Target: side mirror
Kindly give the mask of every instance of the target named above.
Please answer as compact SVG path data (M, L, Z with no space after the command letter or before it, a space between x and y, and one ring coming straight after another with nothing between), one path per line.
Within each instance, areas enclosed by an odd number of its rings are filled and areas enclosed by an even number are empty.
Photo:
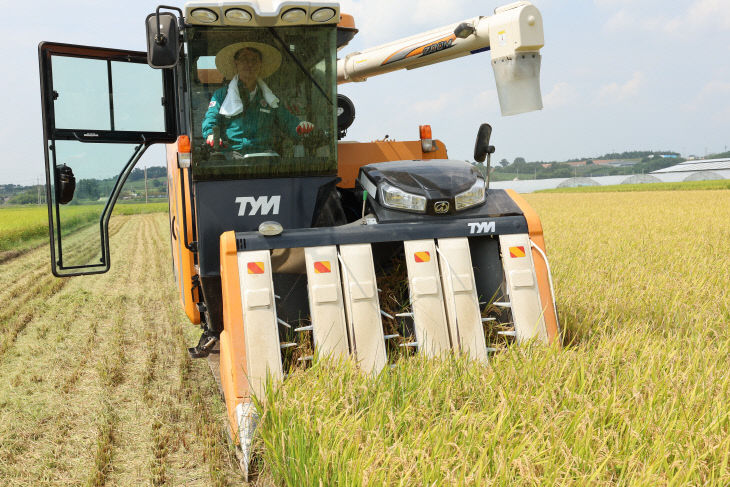
M180 50L179 33L177 18L174 14L166 12L162 13L158 12L146 16L146 23L147 47L147 61L149 66L156 69L169 68L176 66L178 62Z
M57 199L58 203L63 204L67 204L72 201L74 195L76 184L75 177L71 168L64 164L58 167L57 179L56 183Z
M346 136L347 129L351 126L355 119L355 107L353 103L349 98L342 94L337 94L337 118L338 140L340 140Z
M487 155L495 153L495 147L490 145L489 144L492 131L492 126L486 123L480 126L476 139L474 151L474 160L482 164L485 160Z

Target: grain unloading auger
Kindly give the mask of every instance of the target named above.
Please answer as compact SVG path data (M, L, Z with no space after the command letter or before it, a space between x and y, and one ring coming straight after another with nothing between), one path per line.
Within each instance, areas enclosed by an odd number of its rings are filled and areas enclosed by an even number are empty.
M307 363L314 356L352 357L363 370L376 375L397 355L417 352L432 357L455 351L485 362L498 343L557 340L559 330L540 220L524 200L512 191L488 190L491 127L481 126L474 151L477 164L449 160L443 143L432 138L429 126L421 126L419 141L340 142L354 118L353 102L337 92L337 85L401 69L411 69L490 50L502 113L509 115L542 108L538 77L543 34L540 12L527 1L498 8L493 16L470 19L338 59L336 53L357 33L352 17L340 13L336 2L256 1L189 2L183 10L161 6L147 18L148 53L48 43L39 45L53 273L62 276L104 272L109 269L108 220L126 177L148 147L164 141L167 145L171 246L181 302L189 319L204 330L198 344L189 350L193 357L208 357L217 369L228 410L231 438L241 446L243 468L247 471L256 415L251 396L262 398L266 380L280 381L294 363ZM77 179L87 192L91 181L114 182L101 215L98 251L86 255L61 236L68 221L66 205L73 200Z

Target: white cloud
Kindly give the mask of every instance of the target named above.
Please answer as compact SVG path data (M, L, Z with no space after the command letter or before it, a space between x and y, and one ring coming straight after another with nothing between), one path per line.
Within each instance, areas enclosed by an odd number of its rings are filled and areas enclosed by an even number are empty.
M472 110L478 111L491 110L499 110L499 103L497 89L483 89L475 96L473 102L470 106Z
M677 15L671 15L673 11L668 10L665 4L639 4L622 0L593 0L597 6L617 10L609 16L604 25L607 31L623 31L637 28L653 32L660 32L672 34L695 33L710 30L722 31L730 30L730 5L727 0L692 0L687 7Z
M717 95L726 96L730 96L730 82L717 80L714 80L707 82L701 91L701 96L713 96Z
M572 84L565 82L557 82L552 90L543 97L545 108L555 108L575 104L579 96L576 88Z
M626 9L620 9L610 17L608 19L604 25L604 28L608 31L615 31L628 30L636 24L636 20L633 15L629 13Z
M609 103L617 101L623 101L637 96L638 95L645 80L645 76L642 72L638 71L633 74L632 78L622 84L615 82L601 86L598 93L598 101L604 103Z
M701 111L705 112L709 109L720 109L722 113L727 112L730 108L730 81L712 80L705 84L693 98L681 107L686 111ZM722 109L723 105L725 108L724 112Z
M465 0L450 0L446 2L439 0L420 0L417 4L410 2L387 0L341 0L341 12L354 15L356 27L361 31L357 36L362 38L368 46L386 42L416 34L422 29L427 30L478 15L489 15L493 12L488 7L481 11L473 12L473 1Z
M600 7L612 7L618 5L629 5L635 2L632 0L594 0L594 4Z
M422 115L426 114L431 115L445 110L450 106L455 106L455 102L458 101L453 93L449 92L443 92L437 96L417 101L411 105L412 113Z
M725 30L730 30L730 6L726 0L696 0L690 7L687 12L687 24L700 27L716 27Z

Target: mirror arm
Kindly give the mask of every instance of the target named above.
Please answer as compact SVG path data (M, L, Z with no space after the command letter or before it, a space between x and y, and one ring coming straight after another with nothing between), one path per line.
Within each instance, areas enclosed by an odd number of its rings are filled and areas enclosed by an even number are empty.
M180 8L172 6L159 5L156 10L156 14L157 34L155 37L155 43L159 45L164 45L167 41L166 37L161 33L160 28L160 23L159 19L160 9L164 8L165 9L178 11L181 19L183 16L183 12Z
M485 191L489 189L489 185L491 178L491 156L496 150L495 146L489 145L488 144L487 151L487 165L486 176L487 174L486 183L486 187Z
M488 152L487 155L486 179L486 185L485 192L489 190L489 186L491 177L490 171L491 173L490 165L491 167L491 153Z

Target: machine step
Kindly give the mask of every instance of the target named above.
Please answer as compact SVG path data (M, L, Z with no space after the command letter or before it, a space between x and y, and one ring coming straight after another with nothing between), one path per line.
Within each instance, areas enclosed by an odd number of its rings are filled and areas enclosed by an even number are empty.
M436 247L433 239L404 241L405 258L408 276L411 307L413 314L415 336L419 351L428 356L439 356L448 352L451 348L452 342L447 321L438 263Z
M446 238L437 240L437 251L439 256L441 275L446 312L453 348L468 355L474 360L486 361L488 357L475 280L473 272L469 243L467 238Z
M348 334L338 258L337 246L307 247L304 252L307 272L307 285L314 344L321 356L343 357L350 354L350 341Z
M387 356L374 268L371 244L340 245L338 259L342 267L342 285L351 349L357 363L365 371L375 374L379 373L387 363Z
M545 310L541 302L532 254L531 240L527 234L499 235L502 263L509 296L509 306L511 310L518 343L533 339L537 339L544 343L548 342L547 332L544 317ZM547 306L553 306L550 302Z
M272 270L269 251L249 251L237 252L242 303L245 344L246 373L251 393L263 398L268 375L276 382L283 379L283 367L281 355L281 346L273 287Z

